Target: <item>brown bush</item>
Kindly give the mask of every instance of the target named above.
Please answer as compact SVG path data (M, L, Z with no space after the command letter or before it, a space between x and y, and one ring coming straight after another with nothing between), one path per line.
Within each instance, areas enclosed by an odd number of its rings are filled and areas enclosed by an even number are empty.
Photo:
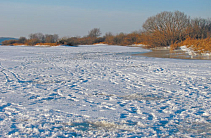
M6 40L2 42L2 45L12 45L19 42L17 41L19 40Z
M40 43L40 40L36 39L30 39L26 41L26 45L33 46L37 44L38 43Z

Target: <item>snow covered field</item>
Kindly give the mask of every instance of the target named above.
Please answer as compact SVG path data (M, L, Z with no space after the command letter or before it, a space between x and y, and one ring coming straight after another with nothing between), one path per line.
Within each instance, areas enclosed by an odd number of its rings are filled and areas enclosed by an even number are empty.
M153 58L137 56L131 56L130 53L147 51L141 48L114 46L90 46L68 47L63 46L55 47L24 47L0 46L0 137L96 137L170 137L211 137L211 60L189 60L171 59Z

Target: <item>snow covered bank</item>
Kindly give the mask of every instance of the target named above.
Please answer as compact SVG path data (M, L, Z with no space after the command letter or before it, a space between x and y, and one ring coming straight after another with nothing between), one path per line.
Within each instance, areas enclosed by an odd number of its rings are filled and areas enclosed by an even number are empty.
M143 52L147 50L135 47L105 46L101 46L55 47L18 47L2 46L0 53L0 136L3 137L75 137L135 137L190 137L194 136L203 137L209 137L211 133L211 61L166 59L132 56L126 53Z
M192 47L188 48L187 46L181 46L181 48L180 46L181 50L185 51L187 53L191 56L195 56L199 55L199 54L192 49L190 48ZM204 56L211 56L211 53L207 52L208 53L203 53L200 55Z
M137 46L142 47L146 47L148 45L142 44L134 44L130 46Z

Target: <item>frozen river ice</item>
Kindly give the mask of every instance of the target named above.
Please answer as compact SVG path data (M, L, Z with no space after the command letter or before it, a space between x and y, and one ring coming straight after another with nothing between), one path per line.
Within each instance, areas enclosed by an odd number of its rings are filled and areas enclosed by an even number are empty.
M150 57L132 56L128 53L145 52L148 51L140 48L116 46L90 46L68 47L63 46L55 47L24 47L0 46L0 137L132 137L211 137L211 60L189 60L156 58Z

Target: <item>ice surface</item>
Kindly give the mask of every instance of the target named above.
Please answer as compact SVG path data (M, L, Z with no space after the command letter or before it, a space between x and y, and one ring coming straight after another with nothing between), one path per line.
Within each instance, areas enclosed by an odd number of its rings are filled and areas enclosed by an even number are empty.
M0 137L211 137L211 131L211 60L190 60L170 59L152 58L136 56L131 56L132 53L141 52L146 52L146 50L140 48L116 46L96 45L92 46L66 47L64 46L54 47L23 47L1 46L0 54Z

